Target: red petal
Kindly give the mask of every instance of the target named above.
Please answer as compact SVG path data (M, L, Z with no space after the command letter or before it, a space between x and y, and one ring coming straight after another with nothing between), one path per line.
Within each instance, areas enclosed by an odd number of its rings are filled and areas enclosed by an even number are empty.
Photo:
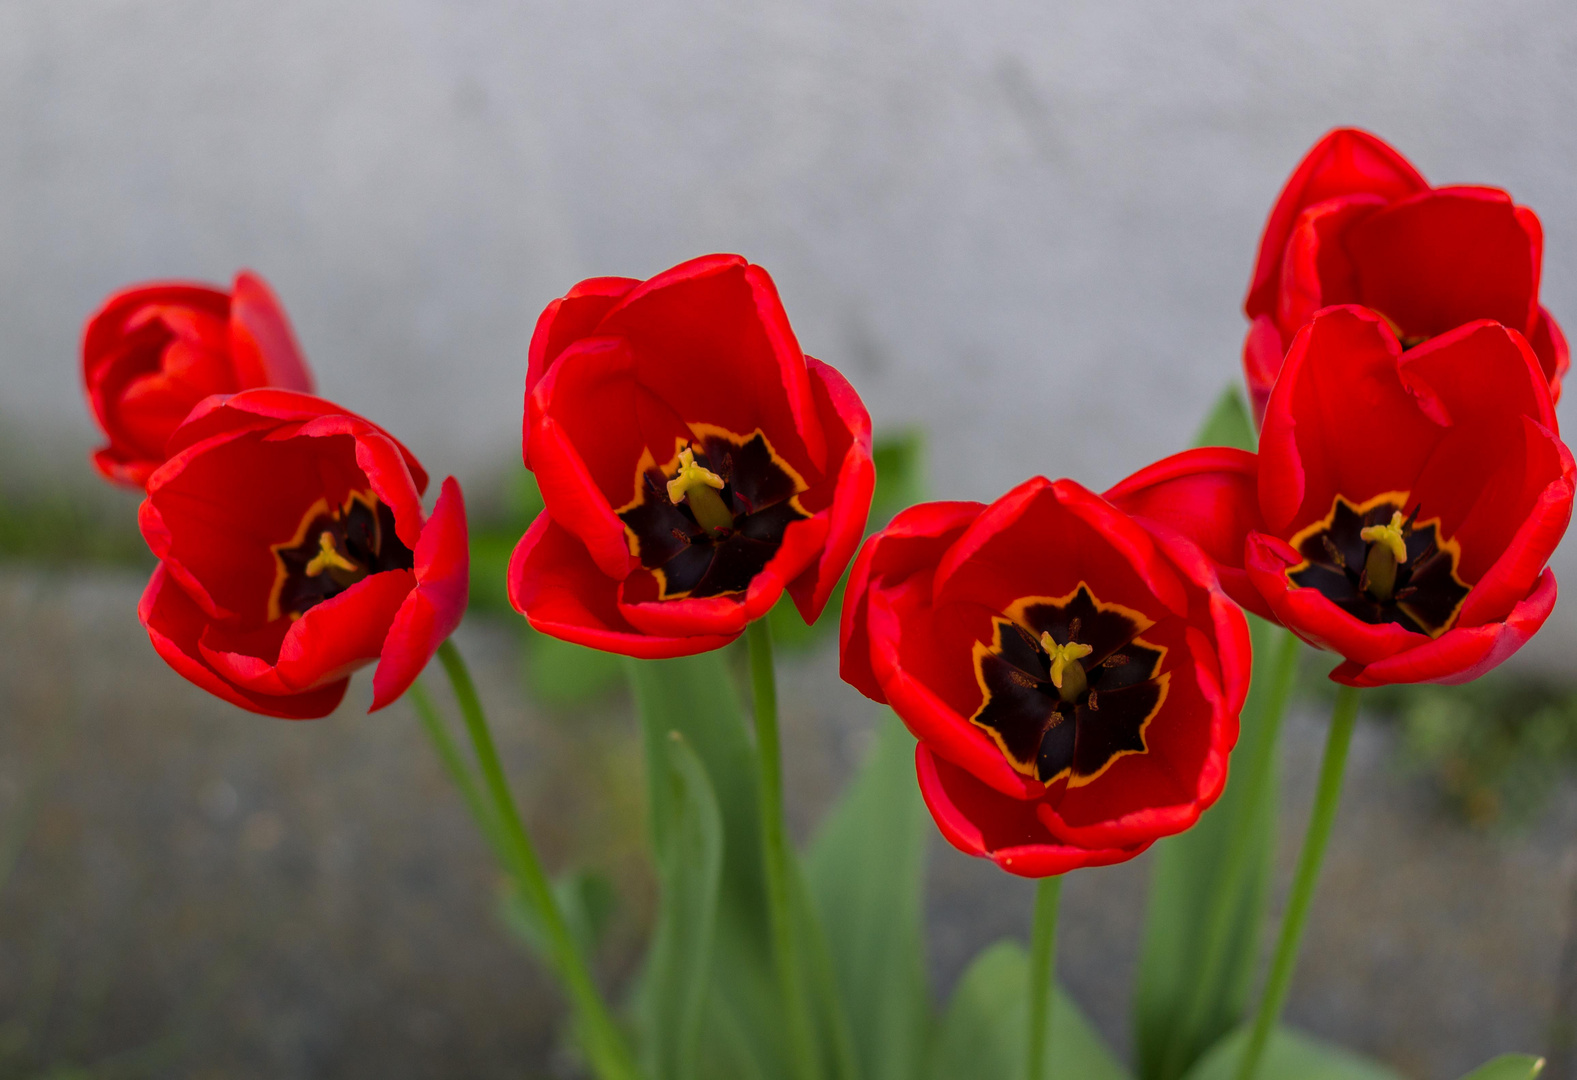
M1294 341L1267 408L1260 440L1259 502L1268 528L1283 537L1328 514L1336 494L1356 503L1383 492L1409 490L1444 431L1448 418L1428 415L1428 402L1418 400L1416 380L1405 387L1398 369L1401 347L1379 316L1364 308L1340 307L1325 310L1305 326Z
M637 358L639 381L687 423L714 424L743 435L762 428L777 450L801 472L823 473L826 465L826 439L817 415L806 362L767 272L737 256L715 255L692 260L650 279L631 291L605 318L600 332L627 338Z
M1282 190L1268 218L1245 305L1250 319L1274 311L1286 241L1303 207L1337 196L1368 192L1392 202L1428 188L1427 182L1401 155L1377 137L1358 129L1344 128L1327 133L1304 157Z
M214 695L250 711L288 719L311 719L326 716L338 706L348 684L348 678L301 694L286 696L271 696L244 690L224 680L201 659L199 640L208 622L202 612L169 577L162 565L155 570L139 604L139 616L156 651L182 677Z
M1491 319L1527 332L1537 309L1537 266L1527 234L1507 193L1495 189L1459 187L1437 189L1404 199L1354 225L1346 234L1363 303L1383 312L1402 328L1404 336L1432 336L1477 319Z
M816 565L793 580L788 587L802 618L809 624L817 620L865 533L875 482L875 470L871 455L871 429L869 415L855 391L835 369L813 358L807 357L824 430L829 434L830 461L839 462L828 520L827 540Z
M1291 232L1285 250L1275 317L1286 341L1319 310L1329 306L1362 302L1356 270L1345 241L1347 231L1385 206L1388 200L1370 193L1337 197L1304 208Z
M642 634L623 617L618 607L618 581L601 573L577 538L544 513L539 516L515 548L509 567L508 587L512 605L525 616L535 629L566 641L644 659L665 658L706 652L727 644L737 635L703 635L690 638Z
M232 290L230 329L231 354L241 389L269 386L311 394L315 388L310 370L300 349L283 308L265 281L253 272L242 270L235 278Z
M925 646L924 636L931 626L930 612L919 610L918 597L921 591L913 582L903 587L870 594L867 609L872 671L883 695L909 730L935 751L999 791L1018 798L1038 798L1045 792L1042 784L1015 771L990 737L944 700L929 684L937 673L934 667L913 671L907 670L902 658L911 651L904 639L907 633L922 639L914 644ZM968 665L968 653L954 659Z
M1258 506L1258 461L1254 454L1232 448L1208 447L1184 451L1148 466L1106 491L1103 497L1147 527L1154 526L1182 535L1204 552L1211 562L1223 588L1239 603L1268 618L1268 610L1243 571L1243 546L1248 532L1265 528Z
M1529 595L1515 606L1505 620L1476 627L1455 627L1433 641L1365 666L1348 660L1329 673L1332 680L1359 688L1402 683L1432 682L1456 685L1477 679L1510 657L1543 626L1555 603L1557 592L1553 571L1545 570Z
M344 678L378 657L394 616L416 583L411 571L393 570L371 575L336 596L316 604L291 623L281 638L255 632L233 633L225 624L210 624L198 644L204 660L221 676L241 688L264 694L287 695L311 690ZM274 626L284 625L285 620L276 620ZM269 647L277 641L277 653Z
M954 846L967 854L991 858L1006 871L1029 878L1053 876L1081 867L1107 865L1128 860L1145 850L1147 843L1130 848L1086 848L1060 843L1039 820L1035 811L1039 803L1004 796L938 756L921 743L916 750L916 769L921 793L941 832Z
M469 594L469 551L467 522L462 492L454 477L444 479L438 500L414 550L415 585L396 614L380 652L379 664L373 680L374 698L369 712L376 711L398 699L425 667L440 644L454 632L464 616Z
M909 574L934 568L946 548L984 508L983 504L968 502L937 502L917 505L899 513L887 527L867 540L852 568L840 619L840 677L868 697L885 704L886 700L871 668L871 646L866 609L870 592L901 583Z
M1253 416L1256 424L1262 423L1267 402L1282 366L1286 350L1281 331L1270 314L1263 314L1254 318L1246 335L1243 352L1243 366Z
M1538 358L1541 369L1549 382L1552 401L1558 403L1560 399L1562 380L1570 365L1570 360L1568 344L1562 331L1549 312L1541 307L1529 342Z
M1154 618L1161 617L1160 607L1182 615L1188 602L1176 574L1146 531L1124 513L1071 480L1050 481L1037 477L1020 485L989 506L947 551L936 572L935 603L975 602L999 612L1026 595L1061 596L1072 592L1081 580L1092 584L1104 602L1120 603Z

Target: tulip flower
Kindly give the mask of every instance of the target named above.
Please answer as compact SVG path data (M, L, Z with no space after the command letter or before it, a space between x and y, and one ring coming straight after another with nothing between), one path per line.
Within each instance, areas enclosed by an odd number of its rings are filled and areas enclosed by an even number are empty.
M151 475L140 513L140 530L160 561L141 600L140 615L157 651L179 674L211 693L250 711L286 718L321 718L340 704L352 672L375 661L373 711L402 695L462 617L467 600L469 555L462 494L453 478L446 479L431 517L420 504L429 479L416 458L383 429L329 402L289 391L263 389L204 400L169 440L169 459Z
M83 378L95 419L109 442L93 454L94 465L107 480L139 488L165 459L168 438L200 401L212 394L227 394L267 385L311 394L314 383L282 307L261 277L242 270L228 292L207 285L178 282L140 284L113 294L87 322L82 345Z
M1404 157L1373 135L1354 129L1335 129L1316 144L1291 176L1269 216L1244 309L1252 323L1244 347L1244 369L1257 416L1262 414L1285 354L1298 330L1321 308L1355 303L1380 311L1406 348L1475 320L1492 319L1520 333L1530 343L1555 401L1570 361L1567 344L1559 326L1539 302L1543 239L1539 218L1500 189L1474 186L1431 187Z
M922 793L942 833L957 847L1021 876L1040 877L1131 859L1158 838L1187 829L1222 791L1249 677L1250 649L1243 613L1222 593L1209 560L1191 544L1163 530L1155 537L1135 519L1072 481L1032 478L993 503L930 503L908 509L866 543L853 569L841 626L841 674L864 695L889 704L918 739L917 766Z
M1224 586L1241 603L1280 622L1306 641L1345 658L1330 677L1348 685L1470 681L1507 659L1541 627L1556 602L1556 580L1546 565L1572 516L1573 457L1558 435L1551 395L1538 360L1524 336L1490 320L1469 323L1404 351L1384 317L1364 307L1341 307L1322 312L1300 331L1267 406L1258 455L1218 448L1190 451L1159 462L1106 493L1114 503L1155 526L1188 536L1215 561Z
M789 592L807 623L816 620L863 535L874 483L868 414L841 374L801 351L767 272L736 256L713 255L687 262L645 282L603 277L582 283L544 311L531 345L522 456L536 475L546 508L516 547L508 575L511 600L536 629L572 642L647 659L692 654L727 644Z

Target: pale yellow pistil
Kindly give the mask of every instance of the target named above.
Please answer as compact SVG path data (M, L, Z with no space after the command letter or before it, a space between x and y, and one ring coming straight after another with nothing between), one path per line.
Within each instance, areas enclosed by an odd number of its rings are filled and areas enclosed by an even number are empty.
M679 453L678 472L667 483L667 494L673 504L687 502L698 524L714 533L732 530L734 523L733 516L719 494L726 484L723 478L695 461L693 449L687 446Z
M1367 589L1371 595L1380 600L1389 599L1394 591L1398 566L1408 561L1404 531L1406 522L1402 513L1396 510L1388 524L1364 527L1360 533L1360 538L1369 545L1364 568L1364 577Z
M320 551L305 566L304 571L307 577L316 577L324 572L337 570L349 573L357 573L362 569L358 564L348 559L336 549L333 532L324 529L319 536Z
M1088 686L1085 670L1079 661L1093 652L1092 646L1072 641L1065 644L1058 644L1047 631L1042 634L1040 643L1050 659L1050 679L1064 702L1076 702L1083 694Z

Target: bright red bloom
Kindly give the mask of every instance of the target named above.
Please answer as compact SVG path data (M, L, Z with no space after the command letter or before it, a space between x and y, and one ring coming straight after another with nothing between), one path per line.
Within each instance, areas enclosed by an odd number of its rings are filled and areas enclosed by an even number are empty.
M874 484L869 418L861 400L837 371L801 352L768 274L738 256L712 255L689 261L645 282L607 277L583 282L544 311L530 346L523 443L525 462L535 472L546 508L515 548L508 581L512 603L539 630L569 641L637 657L673 657L718 648L772 608L786 588L807 623L817 618L863 535Z
M1558 434L1553 405L1537 359L1523 336L1487 319L1459 327L1404 352L1382 317L1365 307L1342 307L1320 312L1297 336L1266 410L1258 456L1217 448L1185 452L1151 466L1106 494L1130 513L1192 538L1219 565L1223 584L1240 602L1279 621L1307 641L1346 658L1330 677L1354 686L1420 682L1460 683L1476 678L1508 658L1544 623L1556 599L1555 581L1546 564L1570 521L1577 470Z
M1131 859L1157 838L1187 829L1221 794L1248 684L1251 657L1245 619L1219 587L1208 559L1195 546L1163 530L1153 535L1127 514L1072 481L1034 478L989 505L933 502L910 508L867 542L853 568L841 625L841 675L869 698L889 704L918 739L917 765L922 793L944 836L966 853L989 857L1014 874L1039 877Z
M1558 325L1538 303L1543 241L1539 218L1498 188L1459 186L1432 188L1400 154L1376 137L1355 129L1336 129L1316 144L1288 180L1267 222L1245 308L1252 323L1243 348L1245 372L1257 416L1262 413L1293 337L1317 310L1333 305L1360 304L1382 312L1406 347L1473 321L1490 318L1520 332L1531 344L1555 401L1569 361L1567 344Z
M107 480L142 488L153 470L165 460L167 440L196 404L212 394L226 394L268 385L311 394L314 383L281 306L262 278L242 270L228 293L207 285L179 282L140 284L113 294L85 325L82 352L84 382L95 419L110 441L93 454L94 464Z
M322 717L338 706L353 671L375 661L373 711L397 700L460 621L467 602L469 554L462 494L453 478L446 479L430 518L420 504L429 479L415 457L381 428L320 398L265 388L204 401L171 438L169 460L151 476L139 516L143 537L160 560L138 610L157 651L178 673L205 690L253 712L294 719Z

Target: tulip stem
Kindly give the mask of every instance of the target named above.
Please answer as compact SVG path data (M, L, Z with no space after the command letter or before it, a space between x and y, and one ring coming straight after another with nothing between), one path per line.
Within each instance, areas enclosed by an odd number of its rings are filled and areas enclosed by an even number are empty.
M1236 1075L1238 1080L1255 1080L1272 1028L1278 1020L1290 984L1310 906L1339 803L1346 761L1357 715L1359 698L1357 689L1345 685L1339 690L1324 751L1315 799L1271 967L1255 1019L1253 1030Z
M586 960L571 934L513 798L472 678L452 640L446 640L436 651L450 681L475 752L486 791L491 800L501 854L524 901L531 907L546 933L555 969L566 987L578 1015L580 1036L594 1072L603 1080L638 1080L633 1059L608 1007L593 982Z
M1052 1022L1056 936L1062 878L1056 876L1040 879L1037 887L1029 960L1030 970L1029 1026L1024 1077L1028 1080L1045 1080Z
M766 888L775 963L793 1060L793 1074L805 1080L813 1080L817 1075L811 1027L794 938L790 900L792 876L791 853L785 828L776 684L770 626L764 617L750 622L746 634L748 640L760 792L760 811Z
M1220 985L1234 919L1240 918L1241 880L1248 867L1256 836L1257 810L1273 785L1281 725L1297 670L1302 641L1289 631L1282 630L1270 675L1268 694L1256 718L1259 729L1253 756L1240 764L1242 797L1228 831L1227 846L1218 879L1211 894L1204 930L1204 953L1198 981L1188 1004L1183 1024L1174 1029L1160 1075L1166 1079L1180 1076L1190 1064L1185 1055L1198 1049L1189 1042L1188 1034L1198 1030L1208 1007L1218 1001L1225 989Z
M412 683L408 692L415 710L439 757L488 843L501 862L508 858L496 818L477 781L424 685L419 680Z

